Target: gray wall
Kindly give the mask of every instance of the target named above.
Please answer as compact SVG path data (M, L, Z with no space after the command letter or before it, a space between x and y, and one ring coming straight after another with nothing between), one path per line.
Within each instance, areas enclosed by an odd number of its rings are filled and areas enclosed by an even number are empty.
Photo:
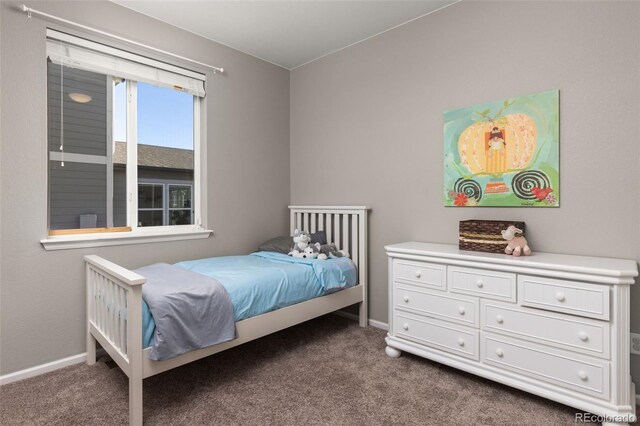
M410 240L457 244L458 221L471 218L486 219L525 220L533 250L553 252L640 259L640 103L640 3L552 2L462 2L292 71L291 76L291 179L291 201L295 204L359 204L371 206L370 225L370 312L373 319L387 323L387 266L383 245ZM443 207L443 111L484 102L549 90L560 89L561 208L551 209L487 208L461 209ZM640 332L640 285L635 286L632 299L632 330ZM640 383L640 357L633 355L635 383ZM322 183L306 169L321 167Z
M158 261L172 261L218 255L247 253L268 238L287 232L289 192L289 72L273 65L133 12L109 2L31 2L29 6L63 18L92 26L198 60L225 68L225 75L209 75L206 111L207 144L208 226L215 231L213 237L203 240L50 252L44 251L39 242L47 233L47 73L45 49L45 27L64 28L34 16L30 20L16 9L21 2L0 2L0 86L2 90L0 119L1 123L0 204L1 297L0 302L0 374L5 374L83 352L85 341L85 297L82 255L95 253L132 268Z

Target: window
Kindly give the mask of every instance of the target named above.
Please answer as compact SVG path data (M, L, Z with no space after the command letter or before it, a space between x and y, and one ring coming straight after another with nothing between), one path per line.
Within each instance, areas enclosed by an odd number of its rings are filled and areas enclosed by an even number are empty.
M161 226L165 224L164 214L165 210L164 195L164 191L165 185L161 184L138 184L138 226Z
M192 212L191 208L192 202L192 194L193 190L191 185L170 185L168 187L168 206L169 222L175 225L192 223Z
M52 30L47 30L49 191L49 236L118 232L137 234L163 228L162 233L201 229L201 191L199 153L201 104L204 97L204 75Z
M147 183L145 179L140 181L145 183L138 183L138 227L149 226L186 225L193 223L192 201L193 195L193 187L190 182L178 183L170 183L170 181Z

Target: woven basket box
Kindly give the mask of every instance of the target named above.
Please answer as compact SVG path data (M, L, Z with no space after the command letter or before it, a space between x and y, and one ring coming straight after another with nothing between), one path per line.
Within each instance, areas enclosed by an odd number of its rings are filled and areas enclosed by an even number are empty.
M501 231L506 229L512 225L522 230L523 232L522 236L525 236L525 223L520 221L500 221L478 220L466 220L459 222L459 249L464 250L497 253L503 253L507 246L508 242L502 238Z

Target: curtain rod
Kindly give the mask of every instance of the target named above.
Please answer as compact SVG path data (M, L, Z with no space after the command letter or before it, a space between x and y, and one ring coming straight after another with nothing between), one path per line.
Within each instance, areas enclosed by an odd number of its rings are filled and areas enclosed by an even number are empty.
M169 52L138 42L131 40L94 28L58 17L29 7L23 4L20 9L27 14L30 19L32 14L34 14L67 24L111 38L119 40L123 42L147 49L182 60L212 69L215 72L224 73L224 68L214 66L194 60Z

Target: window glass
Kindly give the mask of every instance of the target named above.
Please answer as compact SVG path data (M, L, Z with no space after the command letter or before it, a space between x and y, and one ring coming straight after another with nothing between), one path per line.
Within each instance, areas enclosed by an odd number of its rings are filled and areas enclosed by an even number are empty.
M48 103L49 211L49 230L106 227L113 213L107 209L107 189L109 177L107 161L108 120L107 116L109 79L107 75L61 66L48 61L48 76L47 99Z
M191 210L171 210L170 213L170 225L184 225L193 223L192 220Z
M163 185L159 184L139 184L138 197L138 208L141 209L149 208L154 209L154 208L158 209L163 209Z
M162 226L164 223L164 184L138 184L138 226Z
M176 225L189 224L193 223L192 217L192 186L188 185L169 185L169 220L171 225Z
M139 222L138 226L144 227L151 226L163 226L163 211L159 210L151 210L141 211L139 210L138 214Z
M169 185L169 208L191 208L191 193L192 187L183 185Z
M194 172L194 139L193 135L194 111L194 99L192 94L139 82L137 86L138 148L138 175L139 181L149 180L165 182L183 181L186 185L168 185L168 193L163 199L164 205L160 206L154 204L154 208L163 207L165 220L161 223L153 221L154 225L144 225L147 226L193 224L192 199ZM140 200L148 201L148 195L139 197L139 209L143 208ZM169 209L180 209L170 213Z

